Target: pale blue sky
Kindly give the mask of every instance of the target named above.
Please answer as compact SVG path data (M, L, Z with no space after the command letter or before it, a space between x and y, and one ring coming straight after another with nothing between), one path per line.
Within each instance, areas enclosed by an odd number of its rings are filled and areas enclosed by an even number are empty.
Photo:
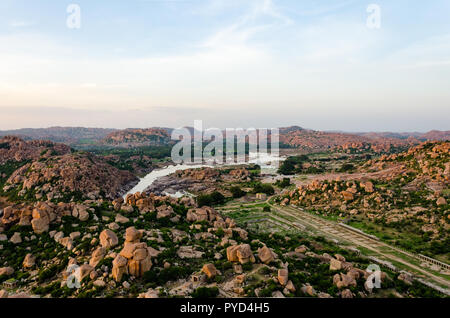
M320 1L304 0L81 0L0 0L0 129L62 125L109 127L136 127L192 125L194 119L203 119L206 126L229 127L243 126L268 127L295 125L324 130L373 131L424 131L434 129L448 130L450 119L450 0L421 1L391 0L387 1L329 0ZM81 9L81 29L70 29L66 27L67 5L77 3ZM366 24L368 14L366 9L371 2L381 7L381 29L369 29Z

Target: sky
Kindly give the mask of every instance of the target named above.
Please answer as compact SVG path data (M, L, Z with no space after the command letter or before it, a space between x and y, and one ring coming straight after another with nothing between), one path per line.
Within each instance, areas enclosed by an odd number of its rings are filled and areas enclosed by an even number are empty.
M360 0L191 0L0 0L0 130L29 127L74 126L119 128L160 126L169 127L192 126L195 120L203 120L205 127L231 128L244 127L268 128L295 125L320 130L365 131L409 131L450 130L450 1ZM76 4L80 14L70 10Z

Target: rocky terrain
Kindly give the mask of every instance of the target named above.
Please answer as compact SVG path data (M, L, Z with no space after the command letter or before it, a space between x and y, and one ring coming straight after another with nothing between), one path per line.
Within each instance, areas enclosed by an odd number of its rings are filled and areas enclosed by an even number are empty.
M195 194L202 193L208 194L217 191L221 192L224 195L230 197L231 195L227 189L231 184L236 183L251 181L255 175L252 172L253 166L248 167L226 168L204 168L180 170L170 175L158 179L149 187L144 191L146 192L160 194L169 193L173 194L179 192L187 192Z
M370 261L321 238L312 238L298 235L284 236L275 234L261 235L238 227L232 219L225 217L210 207L198 208L191 198L178 199L137 193L115 201L95 200L73 203L39 202L6 207L3 211L0 230L0 280L5 288L0 291L0 297L140 297L145 298L168 297L240 297L245 296L268 297L339 297L343 298L364 297L434 297L440 295L415 281L404 273L380 272L381 286L380 290L367 282L372 273L366 269Z
M26 140L30 139L35 140L48 140L55 142L63 143L76 146L80 144L96 142L101 140L111 133L117 130L115 129L94 128L74 127L50 127L48 128L27 128L14 130L0 131L0 136L8 136L12 135L17 136Z
M337 216L356 226L378 235L394 244L407 249L434 256L439 255L446 261L450 252L450 194L449 190L450 180L450 142L427 142L398 154L386 155L362 163L355 172L350 174L326 174L300 185L279 199L285 204L292 204L304 207L315 213L330 217Z
M138 181L137 177L128 171L121 170L107 163L103 158L87 152L75 152L65 145L42 141L24 141L16 137L4 137L1 141L2 149L0 149L1 158L0 175L0 194L7 196L13 201L46 199L51 200L59 200L75 198L89 198L93 199L104 197L113 199L128 190Z
M14 136L7 136L0 139L0 164L4 164L11 161L17 162L21 162L29 160L35 160L41 158L48 158L55 155L62 155L71 153L71 148L63 144L59 144L48 141L42 140L26 141Z
M132 147L156 145L165 145L171 143L171 137L167 129L159 128L150 128L146 129L127 129L113 132L107 135L102 141L102 143L121 147Z
M365 151L369 150L377 153L384 152L389 152L398 148L406 148L415 143L419 143L418 139L410 138L406 139L379 137L371 138L354 134L346 133L328 132L305 129L295 126L292 127L280 128L280 134L279 139L281 144L287 146L310 151L325 150L336 148L339 148L346 151Z

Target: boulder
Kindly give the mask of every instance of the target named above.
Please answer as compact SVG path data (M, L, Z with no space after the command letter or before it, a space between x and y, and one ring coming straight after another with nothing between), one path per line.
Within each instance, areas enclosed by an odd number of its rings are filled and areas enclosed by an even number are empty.
M272 251L266 246L262 247L263 248L258 249L258 257L262 263L267 264L275 260L273 259L275 259Z
M294 285L291 280L289 280L286 285L287 286L285 286L288 291L292 293L293 293L297 290L296 289Z
M439 206L446 205L447 203L445 198L443 197L439 197L436 202L437 206Z
M34 232L37 234L41 234L48 231L49 229L49 223L48 219L40 218L36 218L31 220L31 224Z
M126 258L120 255L117 255L113 262L112 274L115 281L119 282L121 281L124 274L128 273L127 263L128 261Z
M330 261L330 267L329 269L333 271L340 270L341 270L342 266L342 262L336 259L332 258Z
M116 234L112 231L108 229L105 230L100 233L100 243L102 247L107 249L116 246L118 243L118 238Z
M346 289L342 291L341 294L341 298L353 298L353 294L352 293L349 289Z
M286 286L286 285L288 281L288 269L284 268L278 270L278 281L282 286Z
M254 263L255 259L252 253L251 248L249 244L240 244L242 245L237 245L228 247L227 250L227 257L230 262L239 262L243 264L250 262Z
M219 272L214 265L215 264L208 263L210 264L205 264L202 269L202 272L205 273L208 278L214 278Z
M68 250L72 250L74 246L73 244L73 240L69 237L63 237L65 238L61 238L58 242L62 245Z
M14 244L18 244L22 242L21 236L19 232L15 232L11 238L10 237L10 242Z
M89 265L95 268L105 256L106 254L106 250L104 247L100 246L94 251L89 262Z
M315 296L316 294L316 292L314 288L313 287L313 286L308 285L301 287L301 291L305 294L311 296Z
M115 220L115 222L120 224L124 224L129 222L129 219L125 217L120 214L117 214Z
M24 269L25 268L30 268L34 266L35 264L36 257L29 253L29 255L28 253L24 259L23 264Z
M142 233L139 231L134 228L136 227L130 227L126 229L125 240L127 242L138 242L142 236Z
M5 275L5 276L9 276L13 274L14 273L14 269L11 267L4 267L0 268L0 276Z

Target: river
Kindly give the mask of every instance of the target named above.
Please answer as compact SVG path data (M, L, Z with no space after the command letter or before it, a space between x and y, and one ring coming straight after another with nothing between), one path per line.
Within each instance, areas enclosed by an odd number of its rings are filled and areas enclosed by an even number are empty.
M140 179L139 183L124 195L124 199L130 193L142 192L153 183L153 182L162 177L167 176L179 170L183 170L200 168L207 167L214 168L212 167L226 166L241 165L244 163L240 162L241 163L226 163L219 165L214 166L205 164L187 164L169 165L163 168L154 170L148 174L144 177ZM258 157L258 153L250 153L248 160L243 164L258 164L263 165L270 171L271 169L275 171L277 166L276 162L277 163L285 159L284 157L275 156L270 154L262 154ZM177 193L173 196L180 196L185 193Z

